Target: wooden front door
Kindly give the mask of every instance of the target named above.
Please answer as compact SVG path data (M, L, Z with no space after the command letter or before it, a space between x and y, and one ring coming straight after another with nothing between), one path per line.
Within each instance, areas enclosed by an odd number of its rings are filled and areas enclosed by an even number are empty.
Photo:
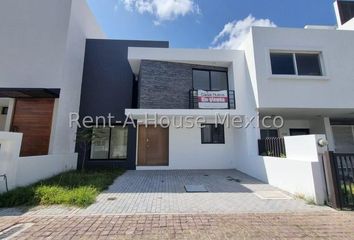
M23 137L20 156L30 156L47 155L48 153L49 144L51 132L54 102L54 99L40 98L30 98L28 99L16 99L14 113L12 123L11 131L15 132L19 132L23 133Z
M152 126L145 127L145 125L139 126L138 149L138 166L168 166L168 154L169 134L169 130L165 128Z

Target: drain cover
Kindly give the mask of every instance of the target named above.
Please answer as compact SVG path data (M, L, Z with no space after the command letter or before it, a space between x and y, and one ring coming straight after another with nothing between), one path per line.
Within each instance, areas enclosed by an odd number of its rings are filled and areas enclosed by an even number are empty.
M229 176L225 178L229 181L232 181L240 183L242 181L239 179L237 179L230 176Z
M208 191L205 187L204 185L186 185L184 186L187 193L188 192L208 192Z
M8 239L17 235L20 233L33 225L32 223L24 223L22 224L16 224L0 232L0 239Z

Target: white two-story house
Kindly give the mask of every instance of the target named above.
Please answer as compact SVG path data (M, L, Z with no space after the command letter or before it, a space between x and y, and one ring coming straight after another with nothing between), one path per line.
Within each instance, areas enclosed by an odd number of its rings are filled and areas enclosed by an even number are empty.
M354 60L354 49L350 47L354 39L354 15L350 11L353 7L353 2L339 1L334 3L338 20L338 26L307 26L303 29L253 27L244 43L236 50L163 49L151 48L128 48L128 59L133 72L139 84L138 97L138 109L127 109L126 114L132 116L140 125L137 132L137 150L136 163L137 169L186 169L237 168L248 173L257 172L258 165L257 160L257 140L261 138L317 134L325 134L329 142L329 149L337 152L354 153L354 73L352 64ZM202 126L189 127L178 125L163 128L163 124L181 116L196 120L201 116L206 120ZM215 114L223 116L238 117L236 121L241 119L245 122L242 128L227 127L221 119L217 119L219 125L215 125ZM160 127L150 126L156 116L163 116ZM272 121L278 115L284 120L281 127Z

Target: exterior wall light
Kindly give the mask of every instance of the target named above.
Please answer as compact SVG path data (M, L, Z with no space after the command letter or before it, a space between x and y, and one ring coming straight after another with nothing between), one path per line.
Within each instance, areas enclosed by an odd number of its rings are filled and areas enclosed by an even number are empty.
M318 140L318 144L321 148L322 147L328 146L328 141L326 139L322 139L322 138Z

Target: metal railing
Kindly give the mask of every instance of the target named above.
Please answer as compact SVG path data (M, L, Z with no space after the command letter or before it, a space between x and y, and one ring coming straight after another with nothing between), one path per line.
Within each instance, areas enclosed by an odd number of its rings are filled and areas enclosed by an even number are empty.
M258 152L260 156L264 156L281 157L286 157L286 153L285 144L284 138L267 138L265 139L259 139L258 142Z
M354 209L354 154L350 153L332 153L330 154L333 165L335 169L335 179L337 187L338 188L337 193L339 193L340 209Z
M189 105L190 109L201 109L199 108L198 95L198 90L194 89L193 89L189 91ZM226 109L236 109L235 96L235 91L231 90L228 90L228 108Z

